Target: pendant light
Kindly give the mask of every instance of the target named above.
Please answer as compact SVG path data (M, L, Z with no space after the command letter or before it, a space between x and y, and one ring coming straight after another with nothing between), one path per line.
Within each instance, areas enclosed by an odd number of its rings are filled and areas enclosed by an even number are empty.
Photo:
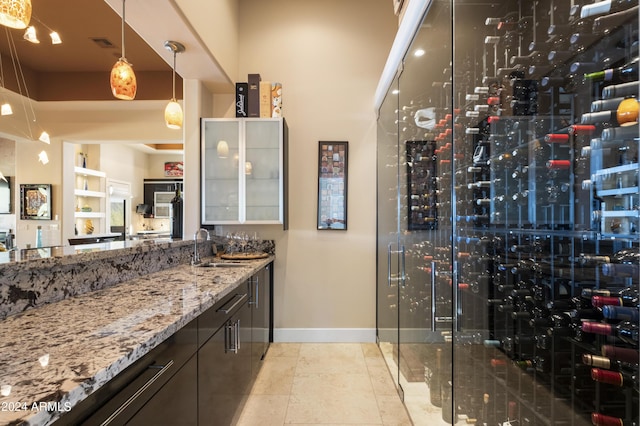
M183 112L181 106L176 100L175 94L176 72L176 54L185 51L185 47L181 43L173 41L165 41L164 46L167 50L173 52L173 79L172 98L165 108L164 116L167 127L174 129L181 129L183 122Z
M125 0L123 0L122 17L122 27L121 31L122 43L122 55L113 67L110 76L110 83L112 92L115 98L126 100L132 100L135 98L137 87L136 77L131 64L129 64L125 56Z
M21 29L25 29L30 22L32 10L31 0L0 0L0 24L1 24L10 28Z

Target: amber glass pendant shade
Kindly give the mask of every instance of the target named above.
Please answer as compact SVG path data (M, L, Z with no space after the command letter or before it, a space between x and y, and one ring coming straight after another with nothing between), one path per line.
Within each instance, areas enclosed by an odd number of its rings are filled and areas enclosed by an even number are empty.
M183 122L183 112L181 107L179 103L173 98L167 105L165 109L164 115L166 124L168 128L175 129L181 129Z
M183 112L181 106L176 100L175 90L176 78L176 54L185 51L185 47L180 43L175 41L167 40L164 44L165 48L173 53L172 82L173 82L172 89L172 97L165 109L164 117L167 127L171 129L181 129L183 122Z
M110 83L112 91L114 97L125 100L132 100L135 98L137 89L137 83L135 74L131 65L127 62L125 58L120 58L112 68L110 78Z
M0 24L11 28L20 29L25 29L28 25L31 19L32 9L31 0L0 0Z

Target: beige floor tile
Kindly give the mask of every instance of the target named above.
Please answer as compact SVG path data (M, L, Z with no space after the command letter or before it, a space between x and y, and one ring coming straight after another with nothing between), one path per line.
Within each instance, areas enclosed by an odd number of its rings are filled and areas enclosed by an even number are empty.
M373 370L369 369L369 374L373 389L375 395L386 396L394 396L399 399L397 387L393 381L388 371L381 369L377 369Z
M359 374L367 374L365 359L361 349L360 344L306 344L300 347L300 354L295 374L328 373Z
M366 358L371 357L376 357L381 358L382 356L379 348L376 343L362 343L361 345L363 353Z
M319 344L273 343L270 347L239 420L239 426L303 425L307 426L320 425L344 426L348 425L369 426L393 425L402 426L412 424L397 393L395 384L377 345L354 343Z
M298 357L283 356L281 357L267 357L263 362L262 366L251 391L251 394L274 395L290 395Z
M298 357L301 345L300 343L271 343L267 352L266 358L272 357L289 356L293 356Z
M286 423L333 423L364 423L381 424L381 420L370 380L367 374L316 374L296 375L287 412Z
M238 422L236 426L281 426L284 424L289 398L289 396L277 395L252 395L248 398Z
M411 426L412 424L405 408L398 396L376 396L379 412L382 418L383 425L394 426Z

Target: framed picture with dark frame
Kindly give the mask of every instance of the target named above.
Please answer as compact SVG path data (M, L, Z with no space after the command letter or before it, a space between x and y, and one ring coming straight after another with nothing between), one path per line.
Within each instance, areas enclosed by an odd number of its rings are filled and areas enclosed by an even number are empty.
M348 142L344 141L333 142L329 141L320 141L318 157L318 195L317 230L347 230L347 186L348 164Z
M51 220L51 210L52 188L51 184L20 184L21 201L20 216L22 220Z

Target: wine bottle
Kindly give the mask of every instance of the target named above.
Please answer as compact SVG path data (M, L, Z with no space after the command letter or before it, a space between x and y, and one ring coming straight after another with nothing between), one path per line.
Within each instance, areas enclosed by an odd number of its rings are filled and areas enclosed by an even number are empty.
M455 424L458 418L457 413L456 406L453 400L453 385L451 381L446 381L448 382L442 384L442 420L449 424Z
M638 82L636 81L629 82L611 85L604 87L602 91L602 98L606 100L618 97L634 96L638 96Z
M621 140L632 140L638 138L639 131L638 124L637 123L622 127L615 127L607 128L603 129L601 137L602 141ZM636 81L636 85L638 84Z
M611 345L602 345L601 351L602 355L611 359L617 361L625 362L633 364L638 364L640 360L640 354L637 349L619 347Z
M596 112L584 113L581 117L581 124L602 124L617 127L629 123L638 122L638 100L631 98L628 99L623 100L617 110L607 110Z
M590 354L582 354L582 363L588 366L614 371L621 369L631 367L627 362L626 366L619 361L613 360L609 357Z
M483 396L483 403L481 413L479 420L479 424L483 426L487 426L490 424L489 417L489 399L490 397L488 393L484 393Z
M583 265L589 265L607 263L616 263L640 265L640 250L637 248L626 248L620 250L609 256L603 255L592 255L581 253L579 259L579 263ZM611 294L601 294L604 295L613 295Z
M606 263L602 265L602 272L605 276L616 277L614 276L625 277L634 277L636 278L640 276L640 266L632 264L616 263Z
M582 6L580 13L580 18L582 19L593 16L607 14L617 12L631 8L637 4L637 0L604 0L597 2Z
M625 420L621 418L609 416L598 413L592 413L591 418L593 426L638 426L638 423L634 421Z
M615 98L603 100L597 100L592 102L590 112L597 112L609 110L616 110L620 104L626 98L622 97L617 97L619 98Z
M637 18L639 8L637 5L628 9L614 13L594 19L592 27L593 33L600 34L609 34L612 30L617 29L629 21L636 20Z
M631 307L608 305L602 306L602 311L604 318L609 319L615 320L630 321L635 321L637 322L640 318L640 312L637 307Z
M539 51L533 51L528 54L530 55L522 56L512 56L510 59L510 65L513 66L517 64L529 66L534 65L542 65L547 63L547 57L543 52Z
M431 404L436 407L442 407L441 380L442 349L437 347L436 354L435 366L432 372L429 384L430 400Z
M582 323L581 330L587 333L599 334L601 335L616 336L626 343L638 346L638 325L627 321L620 323L614 326L610 324L586 321Z
M619 83L634 81L638 81L638 69L639 59L637 58L632 61L620 67L613 69L608 69L596 72L585 74L585 79L592 81L603 81Z
M569 160L548 160L546 164L547 168L550 170L566 170L570 169L571 165L571 161Z
M637 307L639 304L639 299L637 294L631 294L623 295L619 297L611 296L604 296L596 295L592 297L592 302L593 306L601 308L607 305L614 306L618 306Z
M593 380L601 383L605 383L620 387L625 386L633 386L637 387L638 379L637 375L629 373L625 371L614 371L598 368L592 368L591 372L591 376Z

